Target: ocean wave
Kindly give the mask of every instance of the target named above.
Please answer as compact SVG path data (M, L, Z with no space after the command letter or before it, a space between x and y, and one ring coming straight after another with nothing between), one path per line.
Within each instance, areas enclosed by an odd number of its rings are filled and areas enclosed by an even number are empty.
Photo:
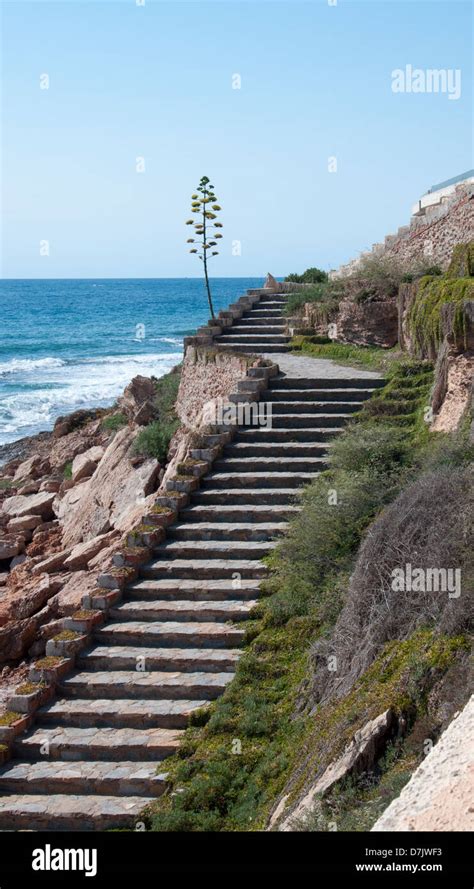
M48 357L43 358L33 359L12 359L8 362L0 363L0 376L21 372L47 368L60 367L64 366L66 362L60 358Z
M129 364L152 365L157 362L166 362L172 360L178 361L182 359L182 352L175 353L141 354L132 354L109 356L101 356L85 358L76 360L74 364L81 365L112 365Z
M147 376L153 375L159 377L168 372L183 357L181 352L171 353L111 356L100 356L67 362L59 360L53 364L44 362L35 368L34 381L31 386L25 381L13 391L10 384L0 384L0 445L24 436L51 429L57 417L82 408L104 407L113 404L133 377L140 373ZM31 361L28 366L30 370L35 363Z

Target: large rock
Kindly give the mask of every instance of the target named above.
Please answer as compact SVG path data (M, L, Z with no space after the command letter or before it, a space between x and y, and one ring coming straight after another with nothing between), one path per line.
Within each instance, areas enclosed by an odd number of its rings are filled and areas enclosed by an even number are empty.
M154 381L150 378L138 375L128 385L119 401L119 408L125 413L127 417L135 422L139 425L144 425L152 421L157 415L157 411L155 406L156 390Z
M26 515L10 519L7 528L7 532L13 532L32 531L42 524L42 518L38 515Z
M15 569L9 576L7 583L7 589L5 597L0 601L0 627L15 619L21 620L33 615L41 609L51 597L55 595L69 576L60 578L51 578L46 574L39 577L32 577L26 564Z
M13 481L18 482L27 478L37 478L48 471L49 467L49 464L41 459L40 455L34 455L21 463L15 473Z
M25 536L18 534L0 534L0 560L6 560L14 557L23 551L25 544Z
M95 557L100 551L109 545L112 539L117 536L117 532L111 532L107 534L103 534L76 545L64 562L64 569L75 571L86 568L89 561Z
M12 517L19 517L31 515L38 515L45 520L52 518L53 512L52 508L55 497L54 493L46 492L42 492L31 495L16 495L5 500L3 504L3 511L7 513Z
M82 453L75 457L72 464L72 480L75 484L82 479L89 477L93 474L104 453L104 448L99 446L95 446Z
M45 573L54 573L61 570L71 551L70 548L62 551L53 553L49 555L43 560L35 564L31 572L35 575Z
M103 534L112 529L126 530L129 526L130 515L139 512L143 507L144 499L155 490L160 467L157 461L153 459L146 460L138 466L132 465L132 447L137 431L126 427L118 432L110 443L99 465L91 478L67 492L64 498L55 504L56 512L63 529L64 546L72 546Z
M98 411L94 410L80 409L68 415L58 417L54 425L53 432L53 436L56 438L60 438L82 427L87 423L97 417Z
M358 302L350 300L343 300L339 306L339 311L336 319L337 331L336 337L337 341L359 345L374 345L387 348L392 347L397 343L398 335L398 312L396 298L382 301L376 301Z
M474 695L462 711L452 722L413 774L410 780L373 826L372 831L410 831L415 832L474 831Z
M364 727L355 733L353 738L340 757L329 766L300 801L289 817L286 817L279 829L283 831L290 831L294 829L295 822L307 816L311 811L318 797L326 795L338 783L353 774L359 774L369 769L378 757L385 745L394 723L394 715L392 709L388 709L376 718L366 723ZM269 825L274 826L276 821L276 811Z
M68 580L51 600L50 605L62 616L69 616L82 607L82 599L84 595L88 594L97 587L97 578L95 573L86 570L74 572Z

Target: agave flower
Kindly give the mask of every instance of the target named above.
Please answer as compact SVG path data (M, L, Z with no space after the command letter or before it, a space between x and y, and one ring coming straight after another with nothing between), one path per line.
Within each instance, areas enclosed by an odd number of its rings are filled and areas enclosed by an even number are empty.
M222 234L218 233L217 233L213 236L217 239L222 238L223 236Z
M192 225L194 222L194 220L192 219L186 221L186 225Z
M218 255L218 251L214 251L210 254L213 256L214 256Z
M198 252L197 249L191 249L188 253L195 254Z
M222 209L220 205L216 204L214 204L212 208L212 209L216 211L220 211Z
M193 238L189 238L191 239L187 239L187 243L194 243L195 241L195 239Z

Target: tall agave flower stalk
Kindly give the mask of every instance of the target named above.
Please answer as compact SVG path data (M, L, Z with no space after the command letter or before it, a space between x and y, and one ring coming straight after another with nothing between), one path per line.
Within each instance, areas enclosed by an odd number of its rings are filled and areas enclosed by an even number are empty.
M222 229L223 225L218 220L218 214L221 208L217 201L213 186L205 175L200 181L196 193L191 196L191 211L197 218L187 220L186 225L193 225L195 237L189 238L186 243L194 245L189 252L198 255L204 266L204 274L209 306L212 320L215 318L208 273L208 258L218 255L218 250L211 249L218 246L217 241L224 236L215 229Z

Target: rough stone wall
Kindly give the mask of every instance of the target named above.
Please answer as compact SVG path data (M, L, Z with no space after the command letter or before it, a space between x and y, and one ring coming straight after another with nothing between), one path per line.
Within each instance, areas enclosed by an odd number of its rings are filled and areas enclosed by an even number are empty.
M237 383L245 377L248 368L253 361L247 356L240 356L231 352L224 351L220 352L209 347L188 346L185 351L180 384L176 406L176 410L179 418L184 425L189 428L199 425L199 418L204 404L218 397L224 398L237 389Z
M373 249L363 254L330 274L331 279L356 271L362 258L373 256L395 257L403 262L417 261L423 259L439 265L444 271L449 263L452 250L455 245L471 240L474 234L474 185L470 182L458 185L453 193L440 204L428 209L425 215L412 217L409 225L401 227L396 234L387 236L383 244L374 245Z

